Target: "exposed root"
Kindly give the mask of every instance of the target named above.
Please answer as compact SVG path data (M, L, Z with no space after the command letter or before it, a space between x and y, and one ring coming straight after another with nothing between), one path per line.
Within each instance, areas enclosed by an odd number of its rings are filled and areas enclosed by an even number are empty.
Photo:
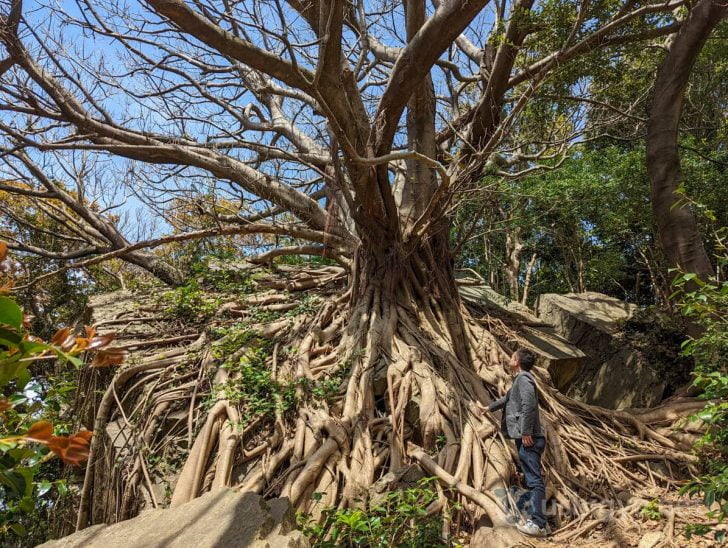
M261 279L260 285L278 290L227 304L214 321L226 323L225 317L254 319L263 310L275 320L249 324L257 339L273 340L267 362L273 383L295 389L295 407L285 406L282 392L275 392L274 412L254 414L249 402L229 400L224 388L238 381L219 365L239 362L251 348L252 338L238 350L215 359L204 334L191 345L124 368L115 377L99 405L94 430L102 434L111 418L123 418L129 432L124 444L95 435L81 498L78 528L93 522L125 519L135 511L127 502L143 481L154 505L159 504L144 455L159 454L166 445L188 453L169 502L174 506L186 502L208 490L226 486L289 498L296 508L317 518L324 507L365 507L374 483L395 476L413 464L440 480L438 501L427 511L448 513L449 497L461 502L467 522L488 525L490 538L513 541L510 515L493 491L507 486L516 468L515 448L499 433L496 419L480 409L502 393L509 381L504 365L511 348L494 334L492 322L473 319L446 287L424 289L425 281L411 275L407 284L394 277L343 291L344 270L335 268L301 271L284 279ZM666 429L672 421L699 408L695 401L679 402L663 408L626 412L610 411L571 400L554 389L545 371L538 371L541 407L549 441L544 463L560 539L567 543L605 522L607 506L593 506L590 499L618 500L618 493L635 493L673 485L694 459L682 441ZM294 317L280 316L298 307L288 292L317 287L320 303L315 311ZM92 490L112 492L103 515L90 516ZM628 504L607 519L627 519L634 508ZM199 404L202 392L214 403L206 409ZM111 465L113 457L123 465Z

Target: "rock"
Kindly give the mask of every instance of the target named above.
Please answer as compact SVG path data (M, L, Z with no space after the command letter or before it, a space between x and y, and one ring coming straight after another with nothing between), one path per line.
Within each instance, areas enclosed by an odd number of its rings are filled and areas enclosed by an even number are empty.
M580 372L569 388L568 395L585 402L615 409L642 407L652 407L662 399L667 383L664 375L639 352L620 338L623 325L636 312L636 306L599 293L587 292L578 294L572 293L563 295L545 294L540 296L537 305L539 318L554 325L556 332L585 353L586 359Z
M208 493L176 508L147 511L132 519L111 525L95 525L66 537L41 544L45 548L150 548L175 547L218 548L237 547L272 548L307 548L310 544L301 532L295 529L295 519L287 499L275 499L267 501L255 493L242 493L228 488Z
M663 536L660 531L652 531L645 534L641 539L638 545L638 548L653 548L662 540Z
M376 481L369 487L367 497L369 507L374 507L383 504L388 495L393 491L416 487L420 481L426 477L420 466L409 466L400 469L396 472L389 472Z
M567 334L570 341L578 343L584 335L590 337L590 328L594 328L601 332L613 333L618 330L618 322L627 320L637 309L636 305L624 302L618 299L596 292L583 292L585 293L551 294L543 294L539 296L536 306L539 318L552 324L558 332Z
M469 543L470 548L507 548L520 546L524 546L524 541L527 537L519 533L512 525L493 527L486 518L481 518L476 524Z
M552 326L536 316L525 306L513 301L509 301L484 283L471 282L472 278L462 278L458 280L460 295L465 302L482 309L487 313L497 316L514 327L518 335L517 345L527 347L537 355L536 365L548 370L555 386L564 393L578 374L586 357L584 352L558 334Z
M567 392L572 383L581 371L587 355L580 349L556 333L554 327L534 326L521 326L519 343L534 352L537 356L536 365L548 370L555 387L563 392Z

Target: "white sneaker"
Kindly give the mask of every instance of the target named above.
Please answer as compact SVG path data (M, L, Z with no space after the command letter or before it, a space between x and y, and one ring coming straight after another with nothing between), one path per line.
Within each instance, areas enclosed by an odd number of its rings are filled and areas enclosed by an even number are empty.
M517 524L516 527L518 531L526 535L536 537L544 537L548 535L547 529L537 526L533 521L529 519L525 524Z

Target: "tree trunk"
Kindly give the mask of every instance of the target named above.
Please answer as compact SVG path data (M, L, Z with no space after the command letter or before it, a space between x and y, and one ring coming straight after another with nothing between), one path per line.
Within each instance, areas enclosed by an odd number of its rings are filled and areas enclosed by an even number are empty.
M715 0L701 0L695 5L670 46L667 54L658 71L648 125L646 149L648 171L651 187L651 199L660 242L670 266L694 273L706 280L712 273L712 268L701 237L695 217L687 203L681 203L677 190L682 180L682 174L678 149L678 134L684 96L693 66L711 32L726 14L726 4Z
M527 306L527 302L529 294L530 289L530 285L533 272L537 258L537 254L534 252L532 255L527 267L524 283L523 294L522 293L521 304L522 304Z
M137 251L121 254L122 259L128 262L136 265L146 270L163 282L173 287L176 287L184 284L186 279L182 272L152 253Z
M524 245L520 238L521 227L516 227L515 229L506 233L506 267L509 284L509 289L510 297L514 302L519 302L519 289L520 257Z

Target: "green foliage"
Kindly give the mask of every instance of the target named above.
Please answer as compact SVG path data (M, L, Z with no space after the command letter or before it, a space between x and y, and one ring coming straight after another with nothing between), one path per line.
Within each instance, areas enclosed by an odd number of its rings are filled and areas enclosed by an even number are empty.
M78 465L88 458L91 432L84 430L71 434L72 425L62 417L62 407L67 405L75 386L65 373L74 370L92 357L91 365L99 368L123 362L126 352L108 347L114 336L110 334L98 335L94 327L86 327L84 336L75 335L68 327L56 330L49 343L30 333L31 320L15 299L3 294L8 293L13 284L6 258L7 245L0 241L0 542L4 545L21 542L25 545L35 545L47 537L49 517L69 491L62 473L61 460L52 458L57 454L65 464ZM53 379L46 373L52 363L58 372Z
M275 264L297 265L328 266L335 266L339 264L333 259L317 255L311 255L307 256L299 255L282 255L274 259Z
M656 497L655 499L653 499L641 509L640 513L643 518L653 520L660 520L662 516L659 506L659 501Z
M165 305L165 313L190 322L198 322L203 321L211 316L220 305L219 300L210 297L200 286L197 280L191 280L186 284L163 294L163 298Z
M61 348L29 337L23 325L23 312L13 299L3 296L0 300L0 390L9 397L0 398L0 482L0 538L8 541L13 535L24 536L27 532L28 524L34 522L33 515L49 504L49 497L54 494L63 496L67 491L64 481L51 481L42 471L48 471L47 461L53 457L55 451L53 441L60 439L53 432L50 423L38 419L47 417L45 406L37 397L38 383L31 383L30 365L54 356L80 366L80 360L71 353L64 352ZM79 443L79 447L88 445L84 443Z
M222 396L243 409L243 423L248 424L259 417L274 417L277 410L283 413L294 407L296 400L295 384L291 383L282 383L273 379L268 361L272 348L272 342L260 337L244 323L238 323L224 331L226 334L213 350L215 357L237 355L236 360L227 359L222 366L230 372L230 378L222 388Z
M231 264L231 268L225 268L225 261L230 261L234 266L235 262L239 257L227 255L223 257L218 256L212 257L206 257L190 266L190 270L195 277L201 279L205 287L209 287L213 291L230 295L239 295L248 294L254 291L256 274L251 274L247 271L235 269Z
M697 445L703 465L703 474L681 488L681 493L691 496L701 495L706 507L710 508L708 516L722 522L728 515L728 402L728 304L728 280L717 277L707 281L701 280L694 274L681 272L676 275L673 283L676 288L674 296L678 297L682 313L702 328L701 335L686 340L683 346L683 353L695 359L694 384L703 390L702 397L711 400L694 418L702 420L707 429ZM728 250L725 246L728 230L717 231L719 245L724 251L718 258L719 270L725 269L728 264ZM718 507L712 508L716 502Z
M303 293L298 300L296 307L286 313L286 316L291 317L295 317L304 314L313 314L318 310L323 302L321 297L312 293Z
M384 498L365 509L348 509L324 508L321 523L313 522L309 517L298 514L298 522L305 535L309 537L313 546L317 548L352 547L370 547L374 548L397 547L427 548L437 546L449 546L441 539L442 523L442 513L427 516L427 506L437 500L437 493L432 487L435 478L426 478L419 481L417 486L387 493ZM320 493L314 495L320 497Z
M531 175L515 182L498 184L494 200L498 207L487 207L476 231L485 233L483 238L474 239L464 247L458 260L460 266L474 268L503 295L509 295L508 283L503 273L507 254L506 237L518 231L522 245L519 281L522 285L526 266L531 255L536 254L535 270L531 279L531 294L534 299L539 293L592 290L647 303L637 292L649 287L650 276L643 255L651 258L654 245L644 154L638 147L628 152L614 145L595 150L582 145L574 150L571 157L557 170ZM640 285L635 288L638 268L642 270ZM467 217L468 211L459 211Z
M701 536L705 535L710 532L711 528L705 524L688 524L685 528L684 532L687 539L691 539L694 535Z

